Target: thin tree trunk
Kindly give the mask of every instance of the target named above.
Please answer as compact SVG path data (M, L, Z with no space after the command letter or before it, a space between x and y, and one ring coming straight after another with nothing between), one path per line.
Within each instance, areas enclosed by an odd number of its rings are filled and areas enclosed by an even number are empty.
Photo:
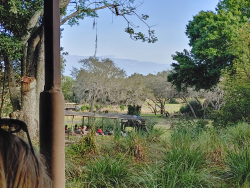
M1 103L0 113L0 117L2 117L3 106L4 102L4 96L5 86L6 74L6 70L4 70L4 75L2 89Z
M15 78L15 76L13 68L12 60L8 59L10 58L6 56L4 56L4 60L7 74L8 80L9 89L11 102L12 103L13 111L21 110L20 109L20 92L18 92L17 86Z
M35 117L34 117L36 121L37 129L39 128L39 111L40 93L43 91L45 83L45 64L44 47L44 31L42 30L41 36L41 40L39 44L38 45L38 51L37 62L36 79L37 83L36 84L36 110Z
M93 110L95 102L95 96L93 96L93 101L91 103L90 112L93 112Z
M192 106L191 105L186 99L185 97L182 97L183 99L189 106L195 119L197 119L197 117L194 111Z
M156 103L152 100L150 99L154 104L154 106L150 104L150 103L146 101L148 105L152 112L156 115L157 111L156 107Z
M160 102L161 106L161 114L162 116L165 112L165 100L163 98Z

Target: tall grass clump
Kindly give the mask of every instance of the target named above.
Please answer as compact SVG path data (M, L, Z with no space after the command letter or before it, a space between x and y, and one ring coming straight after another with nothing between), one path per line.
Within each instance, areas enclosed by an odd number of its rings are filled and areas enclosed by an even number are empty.
M226 170L225 168L224 178L232 184L238 187L250 187L250 146L250 135L249 124L247 123L239 123L234 126L229 127L225 130L223 135L225 147L227 148L226 153L225 164Z
M131 169L129 161L120 155L117 156L119 157L113 158L108 155L107 155L103 157L98 157L89 161L86 166L84 171L86 175L85 179L86 187L94 187L98 188L111 187L127 187L127 185L130 179L131 173Z
M155 128L150 131L147 137L147 140L150 142L160 142L162 139L162 137L166 132L167 131L166 128L162 127L157 127L159 128Z
M154 129L154 127L157 123L158 122L156 117L145 117L147 118L143 117L145 118L145 122L147 126L147 131L150 132Z
M226 144L228 144L232 146L236 145L238 147L244 147L250 143L249 141L250 139L250 125L247 123L242 122L244 123L239 123L234 126L230 127L229 127L224 131L224 135L223 135L225 143Z
M214 177L211 175L209 170L207 169L206 154L200 146L197 140L200 134L201 134L206 130L205 126L203 127L200 122L188 121L183 123L179 123L174 130L171 136L170 145L171 143L171 149L167 149L161 163L156 163L152 165L147 165L141 169L140 175L136 176L138 184L138 187L191 187L214 187L213 183Z
M201 149L197 147L193 147L189 148L175 148L168 152L166 154L162 163L156 163L149 165L147 165L140 170L139 175L134 176L135 180L133 181L136 182L138 187L145 187L149 188L154 187L170 187L168 188L183 187L193 188L202 187L213 187L213 179L214 179L208 170L206 170L206 160L205 155Z
M123 155L128 155L133 157L136 161L144 161L146 158L147 147L145 146L147 145L146 138L144 135L137 131L133 130L132 130L128 132L126 137L119 136L119 139L114 137L115 146L115 150L118 152L125 154Z
M87 135L83 137L80 137L76 142L71 145L71 151L72 151L77 155L83 156L87 154L94 154L99 152L99 146L96 140L95 129L96 129L95 124L94 122L91 129Z
M66 181L71 181L73 179L77 178L81 178L82 176L82 170L83 170L81 165L82 163L81 159L78 155L74 153L70 147L66 147L65 154L65 173Z
M171 137L171 143L172 147L188 147L192 145L199 137L201 134L207 130L206 124L207 122L203 120L194 121L192 120L186 120L188 121L184 121L178 122L173 131L173 133Z
M170 140L171 145L172 149L169 151L167 151L164 160L164 165L162 171L165 181L163 182L165 187L209 187L213 186L212 181L214 179L207 168L206 154L198 141L199 136L203 134L207 129L204 121L186 121L176 126Z
M242 186L246 187L250 187L250 152L249 150L250 148L246 147L247 148L235 148L227 151L227 153L225 163L226 167L227 167L225 171L224 178L228 181L229 181L231 185L235 185L238 187L242 187Z
M193 146L194 147L186 148L175 148L170 151L171 152L166 153L166 156L164 161L163 174L165 178L165 182L162 183L164 183L166 187L209 187L213 186L212 181L212 177L209 172L206 168L206 161L205 154L202 150L201 148Z

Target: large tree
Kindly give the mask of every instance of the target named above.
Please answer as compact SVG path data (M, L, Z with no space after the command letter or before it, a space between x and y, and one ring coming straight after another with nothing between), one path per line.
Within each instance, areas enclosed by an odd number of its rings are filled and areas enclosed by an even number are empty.
M29 126L29 130L32 138L35 138L38 130L39 100L40 92L43 92L44 80L44 37L43 14L43 0L0 0L0 54L4 59L9 86L10 97L14 112L12 115L27 122ZM67 23L71 25L78 24L78 21L87 17L98 17L97 10L108 8L116 15L124 18L128 21L128 25L125 30L130 35L132 39L153 42L157 40L154 36L154 31L148 25L149 34L146 36L139 32L135 32L133 27L127 18L127 16L136 15L144 24L148 16L146 15L139 16L136 12L138 6L134 0L120 0L116 1L112 0L102 0L98 2L81 0L60 0L60 16L61 20L60 25ZM21 67L17 73L21 76L21 85L15 77L15 67Z
M148 105L155 114L157 113L157 109L159 108L160 109L160 113L163 114L165 113L165 105L172 97L173 99L176 93L177 93L175 89L170 82L167 81L168 73L168 71L161 71L163 72L158 72L156 75L150 74L146 76L145 77L145 81L147 88L151 90L152 94L153 95L149 96L147 101Z
M242 27L242 23L246 23L249 19L240 12L240 7L236 10L231 7L228 7L227 2L231 5L232 2L236 2L236 0L227 1L221 1L217 8L217 12L207 11L208 12L202 11L191 20L187 25L186 34L189 39L189 44L192 48L190 53L186 50L183 52L177 52L173 56L173 58L176 62L172 64L173 70L172 74L170 74L169 79L179 90L183 89L187 86L195 87L197 90L202 88L204 89L208 89L217 84L221 74L221 70L228 66L232 66L235 55L231 50L231 46L237 38L237 32Z
M149 91L144 84L142 79L142 75L135 74L130 76L131 77L126 78L126 74L124 70L118 67L112 60L107 58L101 59L100 58L90 57L91 58L81 60L78 62L82 64L82 67L79 69L74 68L72 72L76 80L75 83L75 89L77 97L79 98L81 102L87 102L90 106L90 111L92 112L95 106L99 110L103 107L114 104L127 105L141 105L146 99Z
M112 104L119 103L121 99L121 91L123 79L126 77L125 71L116 66L112 60L108 59L101 59L90 57L91 58L81 60L78 62L82 64L82 67L79 69L74 69L73 73L76 77L75 87L77 96L82 102L87 102L90 106L90 111L92 112L95 106L99 105L104 106Z

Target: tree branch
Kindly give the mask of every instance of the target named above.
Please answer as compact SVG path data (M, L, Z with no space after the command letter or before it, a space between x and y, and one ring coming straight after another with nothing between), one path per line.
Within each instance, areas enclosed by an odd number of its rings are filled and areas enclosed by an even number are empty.
M72 18L78 14L79 14L83 11L80 10L78 10L76 11L63 19L60 23L60 26L67 22L68 20ZM93 8L95 9L90 9L90 11L94 11L106 8L113 6L115 6L113 4L111 5L105 5L101 7ZM94 3L90 3L87 7L91 4L96 3L101 3L99 2L92 2Z
M70 2L70 0L60 0L59 5L60 3L60 8L64 8L67 7Z
M40 17L43 12L43 9L41 9L37 11L36 12L30 20L28 24L26 30L27 28L27 32L28 31L26 35L24 35L21 39L22 44L25 44L27 42L31 35L31 31L30 30L37 24Z

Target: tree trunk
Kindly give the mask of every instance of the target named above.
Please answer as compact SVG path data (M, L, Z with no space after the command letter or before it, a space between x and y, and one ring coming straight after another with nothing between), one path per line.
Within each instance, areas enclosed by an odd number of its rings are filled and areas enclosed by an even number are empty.
M10 58L6 56L4 56L4 60L7 74L8 80L9 89L11 102L12 103L13 111L21 110L20 109L20 92L18 92L17 86L15 78L15 76L13 68L12 60L8 59Z
M157 105L155 103L154 112L155 116L157 113Z
M28 126L28 129L31 139L36 139L38 134L38 124L37 120L34 116L34 115L36 112L36 107L37 109L36 102L36 81L34 77L29 77L25 76L21 79L24 88L22 96L23 99L20 114L19 119L20 119L26 122Z
M95 96L93 96L93 100L91 102L90 112L93 112L93 110L95 102Z
M183 99L189 106L195 119L197 119L197 117L194 111L192 106L191 105L186 99L185 97L182 97Z
M156 102L151 99L150 99L154 104L154 106L152 105L147 101L146 101L148 105L152 112L156 115L157 111L157 107Z
M39 118L39 102L40 94L43 90L44 82L44 41L43 30L39 29L36 34L32 35L27 44L24 45L23 50L23 55L21 65L22 72L21 87L21 98L22 96L21 104L21 108L17 118L26 122L28 126L29 133L32 140L38 140ZM25 54L25 49L27 50ZM24 135L19 135L22 136Z
M164 99L161 99L160 101L161 107L160 105L161 110L161 114L162 116L165 112L165 103Z
M38 52L37 61L36 78L36 110L35 117L37 124L37 130L39 127L39 111L40 93L44 90L45 80L45 61L44 44L44 31L42 30L41 40L40 41L38 45Z

